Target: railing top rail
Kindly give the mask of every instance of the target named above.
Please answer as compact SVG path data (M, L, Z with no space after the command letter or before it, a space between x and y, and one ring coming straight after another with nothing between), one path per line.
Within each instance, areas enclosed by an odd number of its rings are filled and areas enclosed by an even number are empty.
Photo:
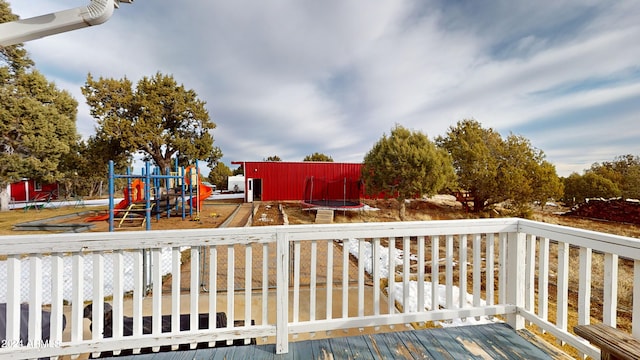
M559 225L539 222L521 219L518 223L518 232L521 232L564 242L572 245L590 248L597 251L614 254L627 258L640 260L640 239L575 228Z
M275 242L275 231L266 227L247 228L232 228L210 229L138 231L59 234L0 236L0 255L7 255L31 253L74 252L85 251L123 250L170 247L260 243Z
M301 225L288 226L286 230L291 240L343 239L348 238L357 238L419 236L430 236L485 233L512 232L517 230L518 218L504 218L502 219L472 219L450 220L420 221L390 222L335 224Z
M136 231L116 232L0 236L0 255L8 255L30 253L42 253L117 250L188 246L199 246L274 242L278 233L287 233L290 240L305 240L386 237L448 235L516 231L518 219L481 219L477 220L452 220L401 222L355 223L344 224L271 226L257 227L197 229L189 230L157 230L145 232Z
M117 250L171 247L239 244L275 242L277 233L286 233L289 240L297 241L331 239L414 236L425 236L509 232L521 232L568 243L573 245L588 247L598 251L616 254L629 258L640 259L640 240L633 238L545 223L514 218L499 219L449 220L402 222L392 222L298 225L180 230L159 230L144 232L136 231L65 234L22 235L0 236L0 255L13 255L29 253L42 253Z

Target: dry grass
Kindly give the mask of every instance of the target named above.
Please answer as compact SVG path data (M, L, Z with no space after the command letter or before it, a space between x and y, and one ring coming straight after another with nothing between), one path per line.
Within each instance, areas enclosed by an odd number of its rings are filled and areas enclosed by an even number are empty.
M60 216L74 214L79 214L73 218L55 221L56 224L83 223L87 217L106 212L107 206L95 206L79 208L72 206L67 207L22 210L22 209L0 212L0 235L12 235L43 234L43 231L14 231L14 225L21 223L39 220L50 219ZM205 201L201 212L197 218L195 212L190 216L187 209L186 220L175 213L168 219L163 212L159 221L154 214L152 217L151 228L155 230L179 229L214 228L221 225L233 212L240 204L241 199L229 199L231 200ZM101 232L108 231L108 221L98 221L91 223L95 226L90 232ZM136 222L134 227L122 225L128 231L144 231L145 227Z
M36 209L25 210L19 209L8 211L0 212L0 235L15 235L38 234L42 234L42 232L32 231L14 231L14 225L25 222L40 220L87 211L87 208L76 208L72 206L68 207ZM95 207L91 210L100 210L105 208L103 207Z

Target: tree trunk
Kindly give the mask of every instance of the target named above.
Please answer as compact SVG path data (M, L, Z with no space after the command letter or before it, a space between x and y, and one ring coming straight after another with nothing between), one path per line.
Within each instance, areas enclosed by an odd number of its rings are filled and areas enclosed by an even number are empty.
M9 211L10 209L9 205L10 203L10 196L9 192L8 187L0 187L0 211Z
M405 199L401 199L400 201L399 199L399 216L401 221L405 221L406 217L406 204Z
M478 197L474 197L473 200L474 208L474 212L477 213L481 212L485 208L485 204L486 200Z

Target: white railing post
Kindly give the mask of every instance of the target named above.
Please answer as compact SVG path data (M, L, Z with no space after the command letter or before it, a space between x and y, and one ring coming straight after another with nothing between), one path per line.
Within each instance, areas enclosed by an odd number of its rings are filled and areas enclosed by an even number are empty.
M506 292L507 286L506 287L507 257L507 233L501 233L498 235L499 239L499 252L498 259L499 263L498 276L498 300L500 304L507 304L506 296Z
M473 306L476 307L480 306L481 302L481 288L482 290L481 277L482 256L481 247L482 235L478 233L474 234L472 243L473 245L473 267L472 271L473 285ZM479 320L479 316L475 318Z
M525 268L524 268L526 244L526 234L522 233L509 233L507 237L506 276L506 281L507 285L506 292L506 300L508 304L515 305L518 309L524 307L525 291ZM507 315L507 322L513 329L518 330L524 328L524 318L516 313Z
M592 266L592 249L584 247L579 248L579 256L580 260L579 265L579 283L578 306L578 325L590 324L591 302L591 290L592 282L591 278Z
M459 302L458 306L461 309L467 306L466 300L467 288L467 257L468 241L467 234L463 234L459 236Z
M569 269L569 249L570 251L569 243L558 241L557 246L558 259L557 268L557 296L556 301L557 305L556 310L556 328L565 331L568 329L568 309ZM562 346L565 342L562 340L557 341Z
M548 320L548 297L549 289L548 291L549 275L549 239L546 237L541 237L539 244L539 259L538 282L538 316L545 321ZM542 333L546 333L544 329L541 329Z
M603 312L603 323L616 328L617 318L618 282L618 255L614 254L607 254L604 255L604 289Z
M30 289L29 300L30 298L29 307L28 337L32 342L42 338L42 322L43 322L41 309L42 303L42 285L40 281L42 277L42 254L32 254L30 257L30 282L29 287Z
M276 272L277 284L276 295L277 299L276 304L276 354L288 353L288 317L289 275L289 251L288 234L285 232L276 232Z
M52 310L51 315L50 341L54 344L62 344L63 322L63 294L64 290L63 279L64 265L62 253L55 253L51 255L51 275L52 279L51 284L51 290L52 294L51 305Z
M633 290L633 294L632 329L632 334L635 338L640 339L640 260L634 260L634 275Z
M71 342L78 342L83 340L83 313L84 299L83 295L84 285L84 259L82 253L77 252L72 254L72 271L71 275L73 284L72 291L72 300L71 321L70 325L71 331Z
M526 235L526 244L525 289L525 308L527 311L534 312L535 296L535 275L536 243L536 236L532 235Z
M453 309L453 261L454 263L453 254L453 235L447 235L445 239L446 243L445 258L446 256L446 277L445 281L446 285L446 303L445 307L448 309Z
M20 319L21 287L21 281L20 277L21 271L21 263L19 255L12 255L7 257L7 293L6 316L6 341L5 345L12 346L19 344L20 334Z
M494 248L495 248L495 233L491 233L486 235L486 289L486 305L495 305L495 272L494 268L495 254Z

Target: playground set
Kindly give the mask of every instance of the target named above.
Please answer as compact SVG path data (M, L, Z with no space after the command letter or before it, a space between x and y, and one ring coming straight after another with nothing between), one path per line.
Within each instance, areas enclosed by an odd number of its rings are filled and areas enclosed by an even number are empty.
M133 175L128 168L126 174L115 174L113 161L109 161L109 208L107 213L87 218L88 222L109 220L109 231L114 232L116 222L119 229L125 224L129 225L140 223L140 226L146 226L146 230L151 230L151 218L153 214L158 221L163 214L168 218L174 215L181 215L183 220L188 216L191 220L198 221L201 213L203 201L212 194L212 189L201 182L197 165L186 167L178 167L177 162L173 173L167 168L164 175L158 167L152 170L149 162L145 162L145 166L142 175ZM115 191L115 180L120 178L127 179L127 185L123 191L124 198L116 205L114 199Z

